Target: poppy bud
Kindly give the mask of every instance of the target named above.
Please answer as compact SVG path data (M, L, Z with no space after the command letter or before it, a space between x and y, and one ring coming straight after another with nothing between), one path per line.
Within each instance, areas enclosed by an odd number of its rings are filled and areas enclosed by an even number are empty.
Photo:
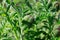
M57 12L60 8L60 1L59 3L58 1L54 3L54 6Z
M31 15L27 15L22 19L22 23L30 27L32 27L32 26L35 22L34 17Z
M59 31L60 31L60 26L56 29Z
M56 35L56 37L60 37L60 25L57 29L58 31Z

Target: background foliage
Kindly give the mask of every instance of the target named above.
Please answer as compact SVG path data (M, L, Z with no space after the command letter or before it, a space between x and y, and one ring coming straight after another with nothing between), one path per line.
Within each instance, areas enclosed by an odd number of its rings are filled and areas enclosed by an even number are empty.
M58 0L0 0L0 40L60 40L60 1Z

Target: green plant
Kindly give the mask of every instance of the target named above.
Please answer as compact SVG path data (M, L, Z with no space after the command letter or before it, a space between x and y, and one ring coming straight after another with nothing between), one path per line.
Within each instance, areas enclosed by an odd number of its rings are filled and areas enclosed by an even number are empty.
M23 1L19 0L18 1L16 0L3 0L0 5L0 27L1 25L0 30L0 40L58 40L58 36L57 38L56 36L57 31L55 34L56 29L55 31L56 27L54 26L60 24L59 15L58 16L57 13L60 9L56 9L59 8L60 5L56 6L58 4L54 3L57 1L55 0L21 0ZM55 6L57 7L54 7ZM57 19L56 17L57 16Z

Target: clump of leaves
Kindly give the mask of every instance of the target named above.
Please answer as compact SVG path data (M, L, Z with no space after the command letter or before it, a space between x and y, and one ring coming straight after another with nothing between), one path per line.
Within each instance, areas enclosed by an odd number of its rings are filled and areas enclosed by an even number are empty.
M4 8L2 3L1 8L0 14L1 12L1 15L3 14L6 16L1 16L1 20L0 23L1 21L0 25L1 24L0 26L2 26L2 28L0 28L1 32L0 30L0 39L3 40L55 40L54 28L55 26L54 25L60 21L58 20L59 18L56 19L55 16L56 18L56 13L60 10L58 9L60 5L60 4L57 4L60 2L53 4L56 0L31 0L33 1L27 0L21 0L23 1L19 0L18 1L16 0L11 1L13 0L7 0L4 2L8 5L6 6L8 7ZM2 9L6 9L6 11L2 12L1 11L3 11ZM55 8L53 7L56 6ZM39 3L39 7L38 5Z

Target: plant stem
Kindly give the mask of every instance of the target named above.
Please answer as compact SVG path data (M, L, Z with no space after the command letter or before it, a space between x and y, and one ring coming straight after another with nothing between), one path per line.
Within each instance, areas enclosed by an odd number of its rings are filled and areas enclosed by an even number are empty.
M22 18L18 12L18 17L19 21L18 19L19 23L19 26L21 30L20 31L21 36L20 34L20 40L23 40L22 33L23 33L22 26Z
M7 18L8 22L11 22L9 23L13 26L12 30L13 29L15 36L16 40L18 40L18 37L16 33L14 32L17 30L14 30L14 24L10 19L8 13L7 13L12 3L8 6L8 7L5 13Z
M18 8L14 5L11 6L16 10L16 11L18 15L18 19L20 30L20 35L21 33L20 38L20 40L23 40L23 36L22 35L23 31L22 26L22 14L23 16L21 8L19 10L19 6Z

